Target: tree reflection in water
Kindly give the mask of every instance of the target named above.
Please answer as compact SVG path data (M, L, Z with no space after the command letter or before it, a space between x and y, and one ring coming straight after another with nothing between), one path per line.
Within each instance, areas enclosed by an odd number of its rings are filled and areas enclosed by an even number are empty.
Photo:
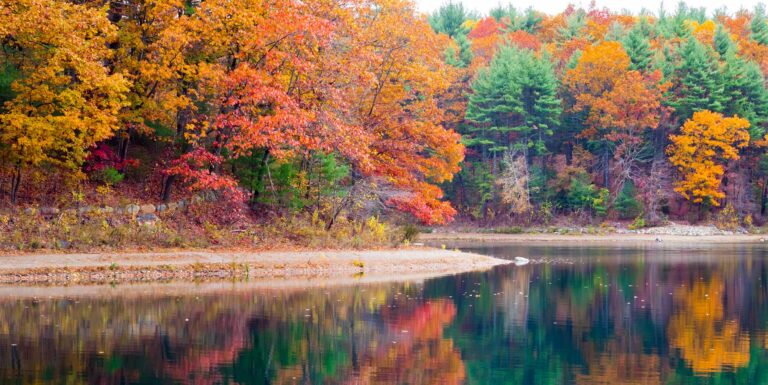
M378 284L296 290L245 290L236 282L230 288L207 294L130 294L129 287L99 288L109 295L68 298L0 298L0 384L464 384L689 384L710 383L751 384L768 383L767 325L768 321L768 268L763 247L689 251L670 248L640 248L636 249L511 246L476 251L552 259L550 263L503 267L490 272L451 276L418 283Z

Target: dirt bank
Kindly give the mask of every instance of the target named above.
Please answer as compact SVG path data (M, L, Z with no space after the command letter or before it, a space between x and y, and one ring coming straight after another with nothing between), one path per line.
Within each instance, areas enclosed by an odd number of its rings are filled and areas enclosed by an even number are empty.
M768 242L768 236L764 235L743 234L723 235L694 235L660 234L650 233L646 234L626 233L610 233L602 235L596 234L576 234L572 235L539 233L525 234L500 234L478 233L445 233L420 234L419 239L424 242L454 241L501 242L532 242L539 243L556 242L560 243L577 242L602 243L647 243L651 242L710 244L757 243Z
M0 284L31 283L69 284L77 283L139 282L181 279L187 280L233 278L256 278L260 279L291 278L295 280L310 279L362 279L376 281L422 278L487 269L510 262L504 260L457 251L422 248L370 251L223 252L199 251L155 253L44 254L28 254L0 256Z

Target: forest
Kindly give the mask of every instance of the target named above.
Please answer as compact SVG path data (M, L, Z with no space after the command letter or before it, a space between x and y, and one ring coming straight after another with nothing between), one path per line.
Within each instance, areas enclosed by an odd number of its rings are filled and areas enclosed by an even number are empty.
M484 16L458 3L448 3L426 16L407 0L206 0L0 0L0 192L5 210L42 206L68 207L95 202L165 202L199 193L213 193L221 207L218 217L308 214L329 228L341 217L404 213L422 224L540 224L563 218L582 224L622 219L634 227L657 225L671 219L695 222L720 217L749 226L763 224L768 206L768 93L764 85L768 66L768 24L765 6L733 12L679 6L636 14L570 6L555 15L501 5Z

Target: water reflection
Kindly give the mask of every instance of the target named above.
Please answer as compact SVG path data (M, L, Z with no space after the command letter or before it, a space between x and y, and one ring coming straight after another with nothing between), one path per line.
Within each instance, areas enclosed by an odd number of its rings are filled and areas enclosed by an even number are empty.
M768 383L766 251L763 247L723 247L700 249L671 247L633 247L517 246L463 247L507 257L522 256L533 259L531 265L502 267L490 272L466 274L413 283L375 284L302 290L242 290L240 283L211 293L127 295L129 287L94 289L112 294L58 298L0 297L0 384L545 384L627 384Z

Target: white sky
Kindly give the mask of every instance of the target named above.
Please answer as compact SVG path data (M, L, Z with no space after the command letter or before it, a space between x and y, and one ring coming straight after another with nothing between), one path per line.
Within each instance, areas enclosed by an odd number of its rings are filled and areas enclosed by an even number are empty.
M524 9L530 7L549 14L555 14L564 10L569 3L587 8L591 0L463 0L452 0L456 2L462 2L467 8L476 10L484 14L500 3L505 5L511 2L517 9ZM685 3L690 7L706 7L709 13L718 8L727 7L728 12L735 12L742 8L752 9L757 4L767 0L738 0L734 1L714 0L689 0ZM656 13L660 7L661 1L657 0L627 0L621 1L597 0L596 3L599 8L606 7L615 11L626 9L636 13L645 8ZM415 0L420 11L430 13L448 0ZM677 8L678 0L668 0L663 2L666 8L670 13Z

